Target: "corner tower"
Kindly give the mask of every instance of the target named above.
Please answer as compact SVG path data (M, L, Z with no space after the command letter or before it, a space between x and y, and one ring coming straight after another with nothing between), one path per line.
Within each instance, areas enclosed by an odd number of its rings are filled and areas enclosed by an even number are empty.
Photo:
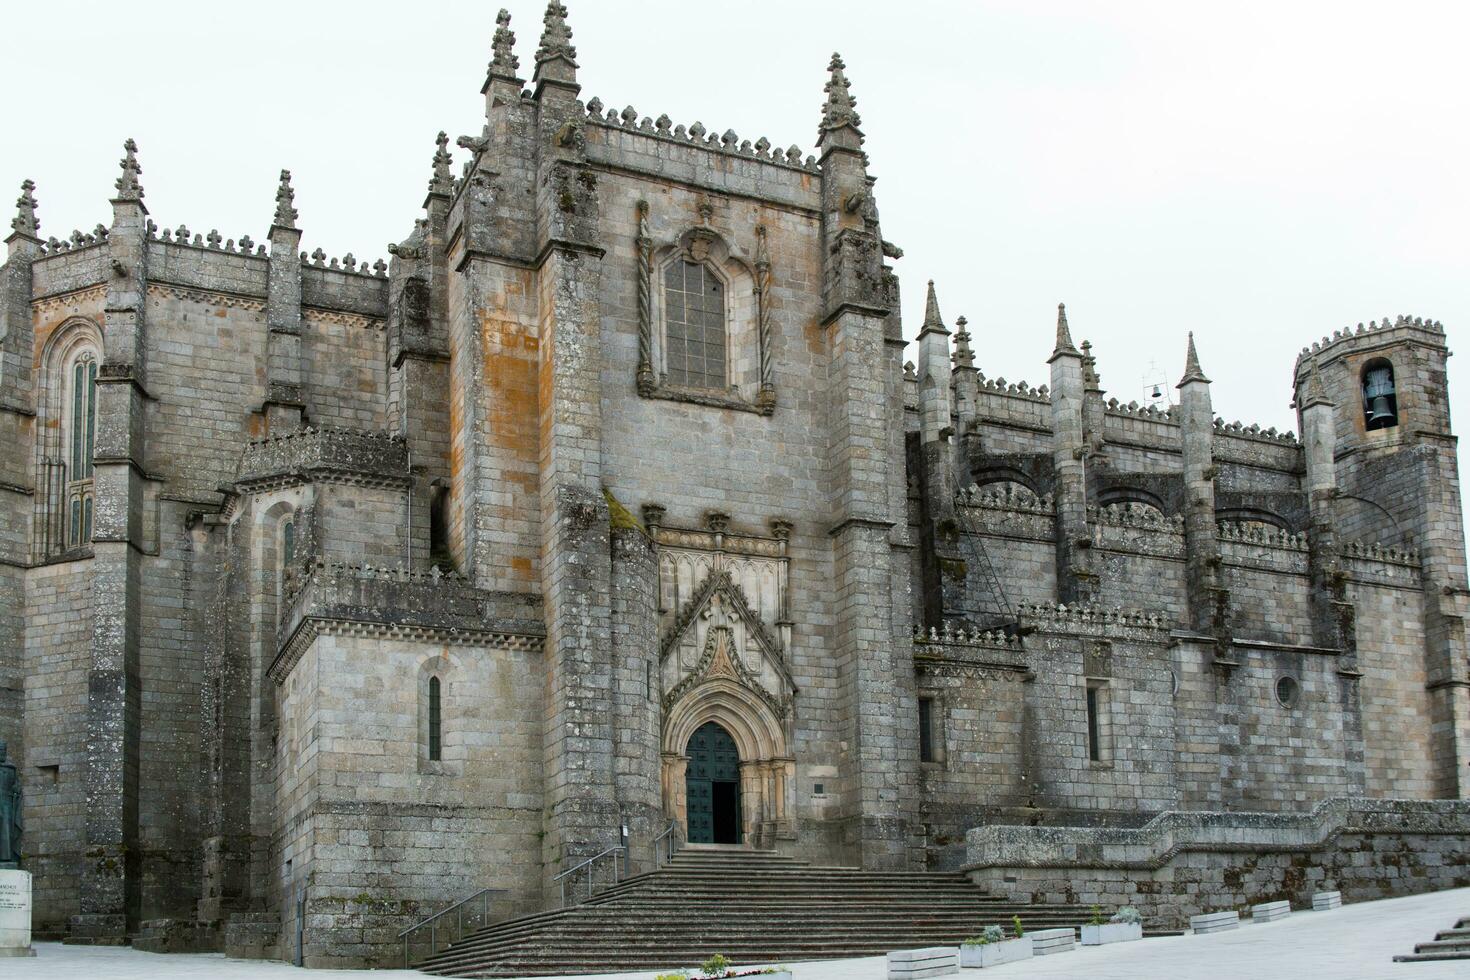
M1470 795L1470 652L1463 619L1470 608L1465 569L1466 556L1456 449L1448 405L1445 331L1439 322L1401 315L1337 333L1303 350L1295 368L1295 391L1305 433L1310 410L1321 411L1323 396L1332 403L1334 444L1331 461L1336 481L1333 510L1337 535L1343 543L1383 543L1417 550L1421 556L1424 600L1424 690L1430 710L1433 796L1460 799ZM1318 419L1313 431L1325 429Z

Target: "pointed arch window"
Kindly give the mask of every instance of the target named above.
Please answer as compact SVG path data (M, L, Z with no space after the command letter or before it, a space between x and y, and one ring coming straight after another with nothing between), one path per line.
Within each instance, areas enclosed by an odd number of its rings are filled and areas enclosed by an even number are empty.
M85 348L74 357L67 373L68 394L67 403L66 436L68 445L67 466L67 547L84 547L93 537L93 464L95 443L97 355L91 348Z

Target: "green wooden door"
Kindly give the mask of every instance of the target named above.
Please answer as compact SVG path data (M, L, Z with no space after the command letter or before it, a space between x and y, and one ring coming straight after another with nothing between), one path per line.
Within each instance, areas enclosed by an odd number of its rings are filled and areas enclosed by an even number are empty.
M740 843L739 755L733 739L725 729L716 723L710 722L699 728L691 738L687 748L689 759L687 771L687 840L692 843Z

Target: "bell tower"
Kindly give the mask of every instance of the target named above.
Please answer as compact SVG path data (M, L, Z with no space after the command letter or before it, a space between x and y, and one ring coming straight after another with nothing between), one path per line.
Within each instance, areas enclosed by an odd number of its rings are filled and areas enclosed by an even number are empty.
M1447 349L1444 328L1436 321L1400 316L1341 331L1301 352L1293 380L1304 432L1308 432L1308 412L1321 412L1329 401L1334 415L1330 428L1315 420L1312 430L1333 432L1331 460L1322 452L1317 469L1329 461L1335 478L1331 508L1338 539L1345 544L1385 544L1419 551L1424 595L1425 683L1431 711L1434 796L1444 798L1470 797L1470 649L1463 622L1470 608L1456 443L1451 427L1446 372Z

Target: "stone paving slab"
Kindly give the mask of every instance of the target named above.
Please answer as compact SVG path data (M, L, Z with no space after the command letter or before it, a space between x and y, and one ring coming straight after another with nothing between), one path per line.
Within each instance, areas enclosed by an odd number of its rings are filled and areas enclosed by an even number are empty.
M1416 944L1453 925L1470 911L1470 888L1346 906L1328 913L1300 912L1276 923L1244 924L1237 930L1201 936L1168 937L1102 946L1080 947L1069 956L1027 960L986 969L983 980L997 977L1024 980L1175 980L1298 980L1307 975L1338 980L1465 980L1465 961L1395 964L1392 956L1412 952ZM231 960L218 955L152 954L127 949L62 946L56 943L37 943L36 959L7 963L0 976L21 980L285 980L328 977L364 980L424 980L417 971L301 971L286 964ZM886 958L872 958L793 964L794 980L885 980ZM654 971L579 978L583 980L653 980Z

